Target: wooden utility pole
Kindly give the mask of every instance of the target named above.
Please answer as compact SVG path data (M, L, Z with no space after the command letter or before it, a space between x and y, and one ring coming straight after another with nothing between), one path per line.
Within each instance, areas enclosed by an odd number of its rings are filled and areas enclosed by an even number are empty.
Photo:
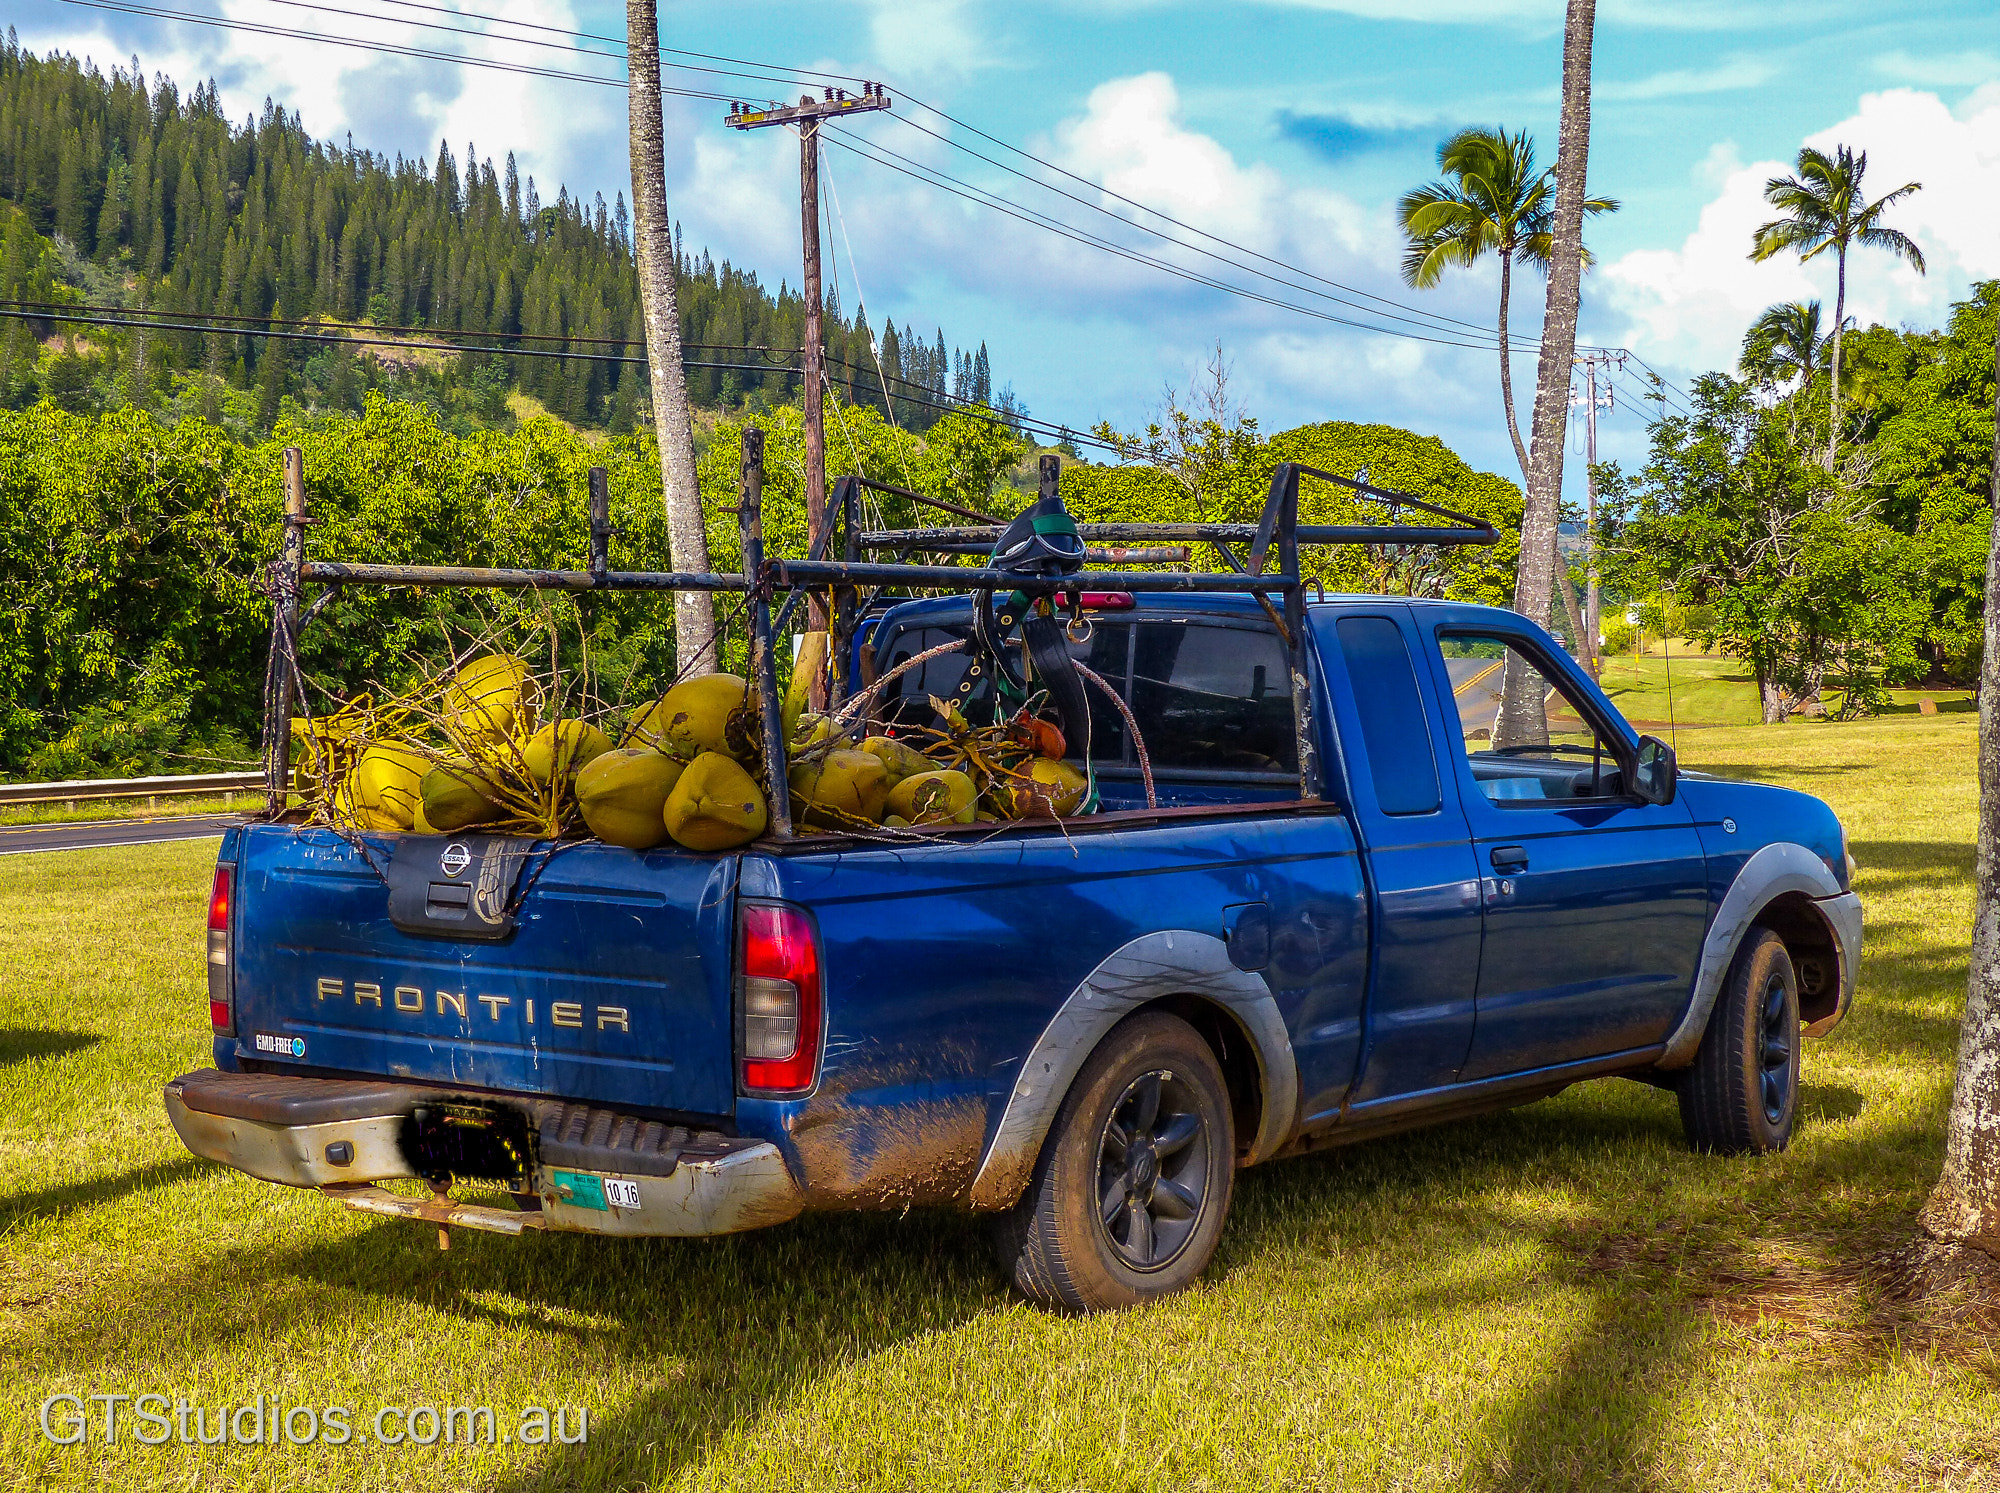
M1585 368L1587 385L1583 400L1586 429L1587 546L1586 551L1586 592L1582 623L1585 636L1579 640L1585 651L1585 661L1594 678L1601 678L1602 660L1598 645L1601 634L1600 589L1595 550L1596 495L1594 470L1597 460L1597 411L1614 409L1614 397L1608 373L1614 365L1622 368L1628 356L1624 352L1591 351L1575 359ZM1600 392L1598 377L1600 368L1604 370L1606 383Z
M891 101L880 84L868 83L859 97L828 87L819 101L806 94L796 106L750 109L733 102L725 124L743 130L783 125L798 130L801 152L801 210L805 320L803 359L803 407L805 444L805 491L809 537L823 533L827 498L823 412L825 389L825 346L822 323L824 299L821 283L819 224L819 129L823 120L891 108ZM826 628L823 601L814 598L811 612L815 629Z

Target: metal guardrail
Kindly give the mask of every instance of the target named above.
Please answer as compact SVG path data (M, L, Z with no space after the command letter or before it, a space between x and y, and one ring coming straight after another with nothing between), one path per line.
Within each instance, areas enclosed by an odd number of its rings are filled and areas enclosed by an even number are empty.
M206 774L154 776L125 779L75 780L53 782L0 784L0 806L62 803L71 805L80 801L146 798L150 801L165 796L211 795L220 793L228 805L236 791L261 793L266 779L261 771Z

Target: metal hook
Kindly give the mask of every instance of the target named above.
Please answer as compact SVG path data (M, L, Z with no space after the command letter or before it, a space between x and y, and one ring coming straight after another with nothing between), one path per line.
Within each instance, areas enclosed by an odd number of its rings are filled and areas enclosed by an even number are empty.
M1065 633L1070 643L1080 646L1089 643L1094 635L1094 625L1088 617L1078 614L1072 616L1065 626Z

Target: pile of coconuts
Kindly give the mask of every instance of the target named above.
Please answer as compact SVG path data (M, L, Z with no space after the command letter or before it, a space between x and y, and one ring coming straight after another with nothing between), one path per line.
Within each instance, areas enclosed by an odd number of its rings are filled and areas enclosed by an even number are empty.
M446 833L473 830L556 838L582 829L601 841L637 851L671 842L701 853L731 850L758 838L769 825L755 692L742 676L717 672L682 681L631 716L614 738L593 721L544 707L554 693L521 658L498 652L472 658L440 681L385 707L292 724L304 749L299 778L313 819L347 831ZM972 728L953 707L934 700L946 729L915 733L927 751L905 738L862 734L866 723L808 713L804 706L827 660L827 634L806 634L782 709L793 814L804 830L889 829L1058 816L1077 812L1088 790L1084 775L1062 759L1062 734L1043 722L1020 717L1004 726Z

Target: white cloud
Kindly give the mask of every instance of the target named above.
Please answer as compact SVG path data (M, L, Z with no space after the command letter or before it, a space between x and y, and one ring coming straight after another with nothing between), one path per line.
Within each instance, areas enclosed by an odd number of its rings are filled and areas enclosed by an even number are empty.
M1600 25L1662 30L1725 31L1782 26L1793 21L1809 21L1825 26L1830 6L1810 0L1767 0L1753 5L1731 0L1604 0L1597 12ZM1340 13L1373 20L1437 24L1503 26L1539 31L1562 30L1566 8L1564 0L1262 0L1267 4Z
M1777 67L1762 58L1733 57L1712 68L1668 70L1641 79L1600 81L1593 86L1593 98L1600 102L1643 101L1691 96L1759 87L1777 74Z
M2000 58L1990 52L1969 50L1935 56L1919 57L1898 49L1875 59L1872 65L1876 71L1898 82L1944 87L1986 84L2000 78Z
M1872 199L1913 180L1924 189L1892 210L1887 222L1916 238L1930 264L1925 277L1883 252L1859 248L1850 252L1846 310L1860 324L1938 323L1952 300L1964 297L1971 280L2000 274L2000 90L1957 116L1934 94L1898 88L1864 97L1855 115L1803 142L1826 150L1843 143L1869 154L1865 191ZM1709 164L1725 174L1680 248L1632 251L1603 268L1603 309L1626 319L1625 337L1642 356L1690 372L1733 366L1747 322L1766 306L1784 300L1820 299L1831 322L1836 268L1830 253L1805 266L1786 254L1757 265L1747 258L1755 229L1774 215L1762 195L1767 179L1791 172L1793 163L1770 160L1741 165L1712 153Z
M969 0L869 0L871 37L876 61L891 73L904 78L932 78L971 72L985 60L985 44L973 21Z

